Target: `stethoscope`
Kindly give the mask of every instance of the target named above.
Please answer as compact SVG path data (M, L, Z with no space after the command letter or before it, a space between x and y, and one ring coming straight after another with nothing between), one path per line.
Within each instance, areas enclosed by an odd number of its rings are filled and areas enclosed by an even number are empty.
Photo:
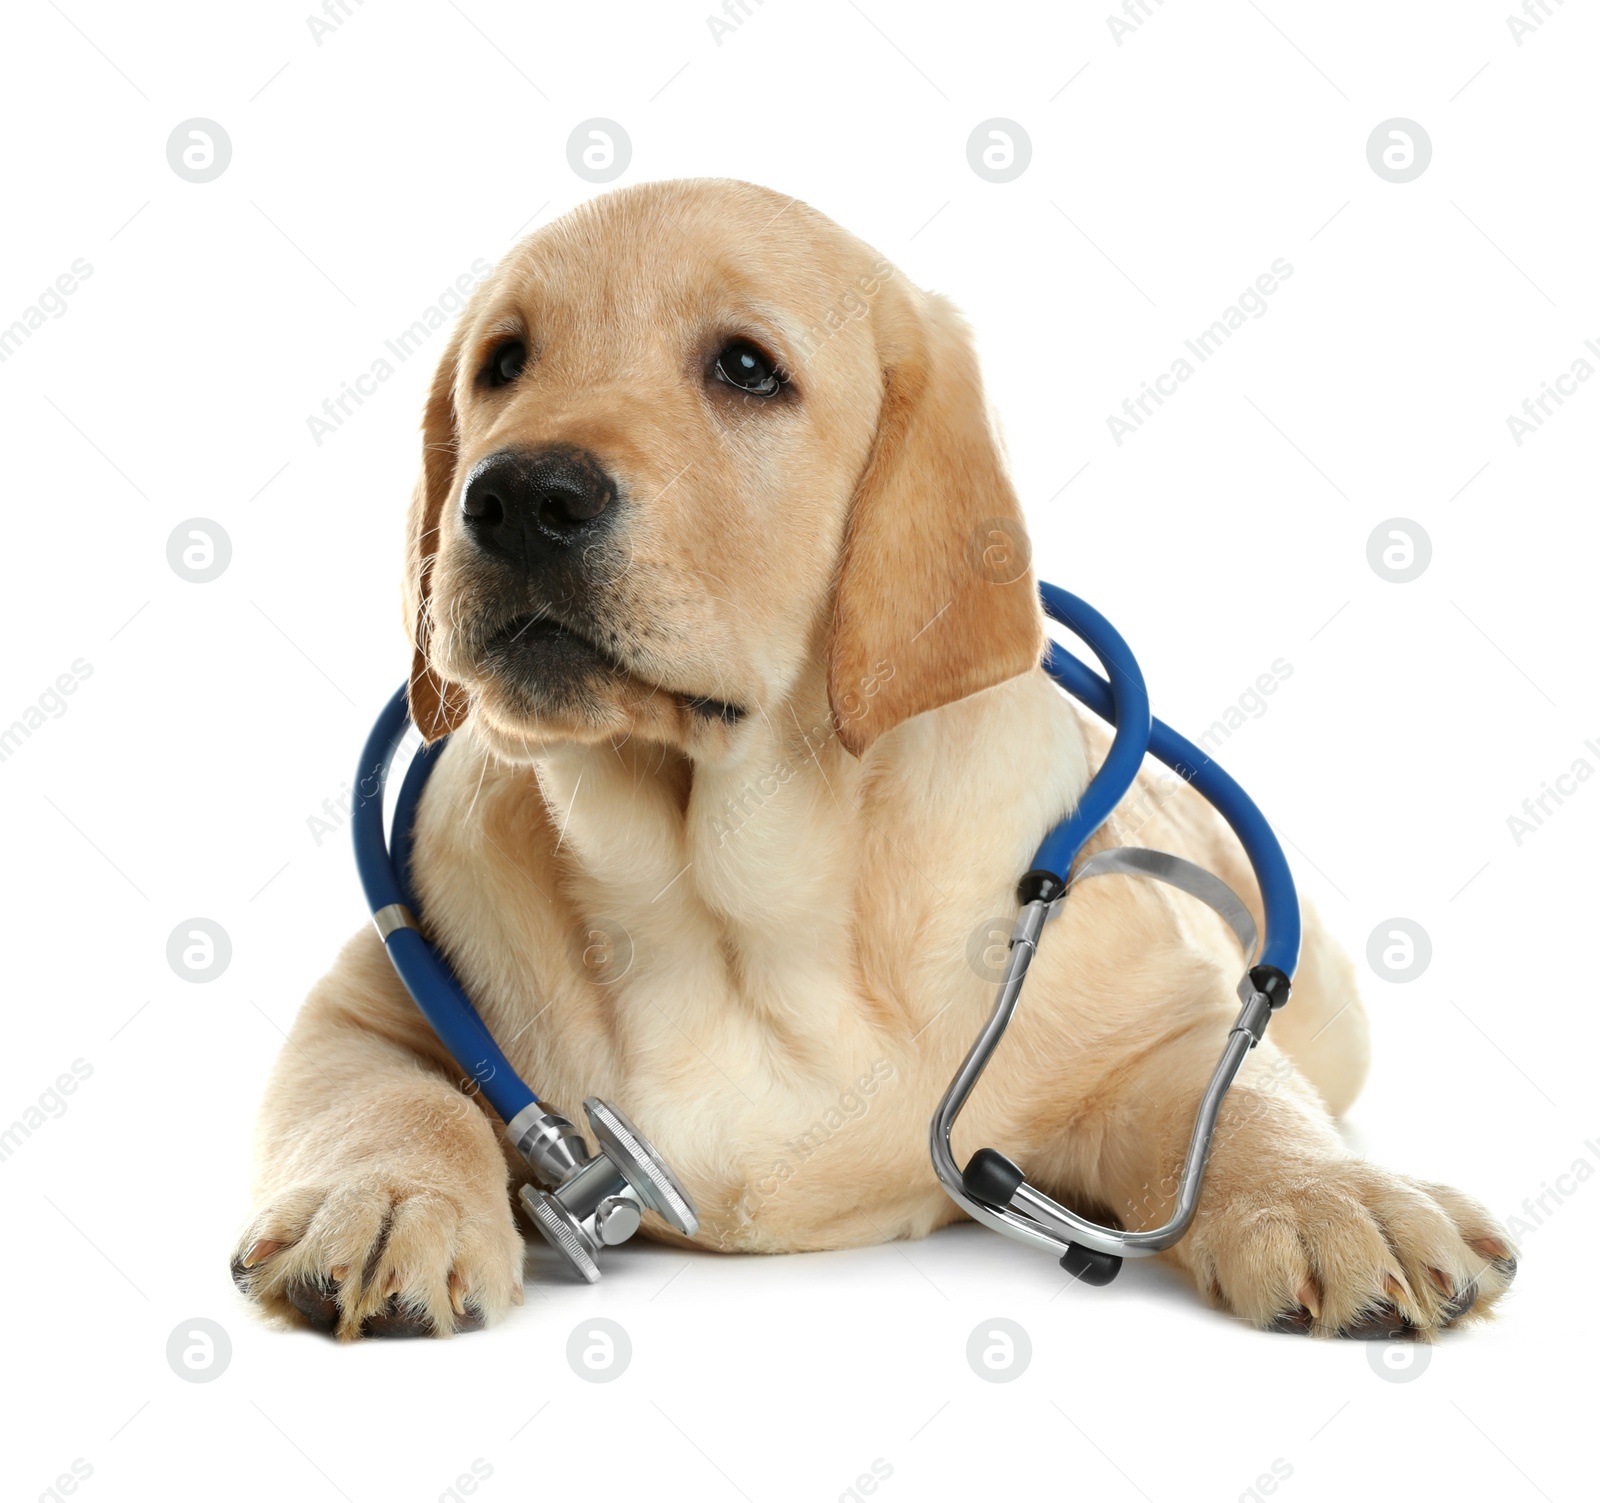
M1124 640L1099 613L1065 590L1041 582L1044 612L1088 644L1108 675L1101 677L1052 641L1042 665L1055 681L1116 729L1111 749L1072 812L1048 834L1017 889L1021 910L1011 934L1007 966L991 1015L939 1104L930 1124L930 1153L942 1187L975 1219L1018 1240L1059 1254L1061 1266L1084 1283L1103 1286L1114 1278L1124 1258L1154 1255L1178 1242L1195 1214L1220 1107L1250 1048L1261 1040L1272 1013L1287 1000L1300 948L1300 914L1294 883L1280 845L1254 803L1214 761L1151 714L1143 676ZM1046 923L1079 883L1109 874L1142 876L1171 884L1211 907L1228 924L1249 964L1237 990L1242 1005L1198 1108L1170 1219L1157 1229L1131 1231L1087 1220L1028 1183L1022 1170L996 1149L982 1148L960 1169L950 1149L951 1129L1010 1024ZM448 966L418 927L418 907L407 876L416 805L448 738L418 749L400 786L387 840L382 809L391 763L410 724L404 685L381 712L364 748L355 788L352 826L357 865L375 925L397 974L448 1052L466 1073L462 1088L483 1094L538 1183L523 1186L519 1197L530 1219L576 1274L595 1282L600 1249L628 1241L649 1209L687 1237L696 1234L699 1218L690 1196L642 1133L612 1104L593 1096L583 1106L598 1147L593 1153L570 1119L544 1106L508 1062ZM1102 850L1073 868L1075 859L1131 788L1147 752L1168 766L1214 806L1238 836L1253 869L1262 898L1264 937L1238 894L1210 872L1170 853L1129 846Z

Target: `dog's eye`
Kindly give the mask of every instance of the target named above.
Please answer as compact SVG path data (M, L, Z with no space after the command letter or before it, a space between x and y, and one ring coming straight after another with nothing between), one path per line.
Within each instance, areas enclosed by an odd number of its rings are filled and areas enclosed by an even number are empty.
M502 387L510 384L520 375L526 362L526 347L522 342L513 340L500 345L491 353L484 371L484 379L490 387Z
M780 390L783 384L775 363L757 347L747 341L736 340L729 343L718 355L715 366L715 374L722 382L747 393L762 396L773 396Z

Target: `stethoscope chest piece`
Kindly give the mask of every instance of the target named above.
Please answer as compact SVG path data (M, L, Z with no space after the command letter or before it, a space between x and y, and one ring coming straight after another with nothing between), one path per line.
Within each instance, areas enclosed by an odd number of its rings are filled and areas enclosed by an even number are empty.
M601 1151L590 1157L578 1131L560 1114L544 1111L508 1125L508 1132L549 1188L525 1185L518 1196L531 1221L574 1272L590 1283L600 1279L599 1249L627 1241L639 1227L644 1210L652 1210L679 1232L692 1237L698 1229L698 1215L687 1193L652 1146L618 1108L594 1096L584 1101L585 1112Z

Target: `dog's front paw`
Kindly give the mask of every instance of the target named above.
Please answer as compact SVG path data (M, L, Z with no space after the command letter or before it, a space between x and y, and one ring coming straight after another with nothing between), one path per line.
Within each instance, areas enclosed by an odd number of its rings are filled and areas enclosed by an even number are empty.
M1518 1266L1508 1234L1480 1205L1451 1188L1403 1178L1357 1159L1285 1164L1251 1187L1230 1186L1214 1201L1208 1190L1187 1241L1186 1261L1214 1302L1266 1329L1355 1338L1428 1337L1464 1319L1483 1315L1509 1287Z
M401 1170L366 1166L334 1181L294 1185L273 1197L240 1238L232 1260L232 1275L241 1291L268 1312L349 1339L365 1336L449 1334L478 1328L523 1300L523 1245L502 1186L477 1192L421 1182Z

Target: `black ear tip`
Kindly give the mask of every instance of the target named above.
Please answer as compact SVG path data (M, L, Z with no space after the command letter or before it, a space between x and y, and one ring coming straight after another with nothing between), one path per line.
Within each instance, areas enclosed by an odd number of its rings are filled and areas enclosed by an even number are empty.
M1114 1280L1121 1268L1123 1260L1118 1256L1102 1252L1076 1244L1071 1244L1060 1260L1060 1266L1077 1281L1095 1287L1104 1287Z
M976 1152L963 1170L962 1181L966 1193L975 1199L999 1207L1008 1207L1015 1191L1024 1181L1024 1174L1011 1160L997 1150L984 1148Z

